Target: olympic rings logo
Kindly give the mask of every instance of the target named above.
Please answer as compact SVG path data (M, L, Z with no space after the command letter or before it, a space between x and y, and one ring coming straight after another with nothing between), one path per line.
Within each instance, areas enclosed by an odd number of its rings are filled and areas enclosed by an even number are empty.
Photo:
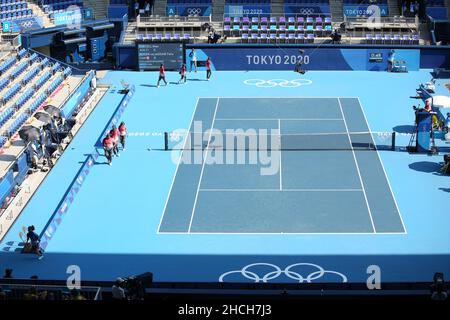
M308 79L293 79L295 80L277 79L265 80L259 79L248 79L244 81L244 84L258 87L259 88L268 88L277 87L290 88L294 88L307 85L311 85L312 81Z
M34 25L34 21L29 20L29 21L22 22L20 25L22 26L20 27L26 28L24 29L29 28Z
M237 274L242 276L246 279L251 280L255 283L266 283L283 275L292 280L299 283L310 283L321 278L326 274L333 274L344 283L348 281L345 275L337 271L327 270L320 266L312 263L298 263L287 266L284 270L274 264L268 263L254 263L246 266L240 270L235 270L223 273L219 278L219 282L225 282L224 279L233 274ZM255 271L248 270L255 267L268 267L274 269L261 276ZM298 269L301 267L311 267L317 270L308 273L307 275L302 274ZM292 270L297 267L296 271Z
M306 15L310 15L314 13L316 11L312 8L303 8L300 10L300 14Z
M202 12L201 8L188 8L187 11L188 15L198 15Z

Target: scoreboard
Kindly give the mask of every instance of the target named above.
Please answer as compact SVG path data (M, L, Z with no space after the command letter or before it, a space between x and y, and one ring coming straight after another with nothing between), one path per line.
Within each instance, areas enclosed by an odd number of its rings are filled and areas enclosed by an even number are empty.
M138 61L138 69L141 71L150 71L159 70L160 64L164 64L167 71L168 70L178 70L185 59L184 56L184 42L170 42L150 43L143 42L137 43Z
M374 52L370 53L369 58L369 62L383 62L383 54L381 53L372 53Z

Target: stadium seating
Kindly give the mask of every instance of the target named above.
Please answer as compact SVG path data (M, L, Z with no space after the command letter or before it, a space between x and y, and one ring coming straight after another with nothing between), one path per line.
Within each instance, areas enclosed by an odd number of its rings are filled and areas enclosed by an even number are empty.
M268 42L289 43L301 43L314 41L315 37L320 37L329 36L332 31L331 18L328 16L318 16L314 17L297 15L288 17L278 17L274 16L270 17L224 17L224 34L230 37L241 37L243 42L253 42L264 43ZM312 33L312 37L307 35Z
M81 0L41 0L39 3L40 7L44 10L44 12L51 15L52 14L56 13L61 12L66 9L70 6L77 6L81 8L83 7L83 1Z
M0 64L0 75L2 75L12 67L17 62L17 58L15 57L11 57L7 59L7 60Z
M0 137L4 136L9 138L15 135L26 121L41 107L48 97L54 93L66 78L72 75L73 71L71 67L67 67L63 68L62 64L58 62L52 62L48 57L42 57L37 53L22 49L16 53L12 53L4 58L0 64L3 71L0 81L0 129L1 127Z
M4 21L8 21L27 17L31 17L34 15L31 9L28 8L28 3L24 0L0 0L0 22Z
M8 138L6 137L1 136L0 139L0 148L3 148L4 146L8 140Z
M25 122L28 120L29 116L29 114L25 112L23 112L16 118L8 128L7 131L9 137L11 137L17 133Z
M10 107L8 108L0 114L0 126L2 126L12 117L14 113L14 108L12 107Z

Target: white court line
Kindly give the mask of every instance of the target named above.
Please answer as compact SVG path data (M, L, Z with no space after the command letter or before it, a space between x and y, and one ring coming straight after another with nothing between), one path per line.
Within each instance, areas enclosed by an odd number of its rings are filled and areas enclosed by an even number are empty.
M374 223L371 211L366 192L364 188L364 185L359 166L356 157L354 149L352 147L352 152L354 160L357 170L363 192L367 207L369 213L372 226L375 233L376 233L376 229ZM352 146L351 138L350 135L345 117L340 100L340 98L338 98L339 105L344 121L345 126L346 128L350 146Z
M258 96L250 97L252 96L238 97L229 96L227 97L210 97L206 96L204 97L199 97L200 99L203 98L214 99L218 98L223 99L336 99L340 98L345 99L349 99L351 98L356 99L359 97L335 97L337 96L329 97L318 97L298 96L287 96L289 97L283 96Z
M390 191L400 218L404 230L403 234L407 234L407 230L403 220L403 218L398 205L394 194L389 180L383 163L377 148L375 148L379 161L380 162ZM362 111L367 126L369 130L369 132L372 132L370 126L360 100L358 96L358 102ZM371 138L373 141L372 137Z
M205 166L208 155L209 149L208 147L211 140L212 133L214 128L216 114L217 114L218 107L220 99L221 98L217 98L217 100L213 117L207 146L206 147L206 151L204 157L202 161L202 167L200 176L198 184L195 198L191 215L190 223L189 224L188 233L190 233L194 216L198 198L200 188L204 171Z
M281 192L279 191L286 192L363 192L363 189L288 189L284 188L282 189L219 189L215 188L215 189L211 188L213 189L201 189L198 191L205 192Z
M158 234L165 214L168 203L172 190L180 165L184 151L181 151L176 170L172 180L168 195L164 206L163 213L161 216L157 231ZM198 106L200 98L197 98L197 101L191 118L191 122L188 125L188 130L190 130L190 126L192 125ZM183 146L183 150L185 149L187 141L188 141L188 135L186 135L185 140Z
M279 173L280 179L279 184L280 182L280 191L284 190L283 189L282 178L282 152L280 151L276 151L279 152ZM281 137L281 121L279 118L278 123L278 132ZM281 139L280 141L280 148L281 146Z
M324 236L328 235L332 236L339 235L369 235L373 236L392 235L404 235L404 233L394 232L379 232L375 233L373 232L353 232L355 233L348 232L344 232L340 233L336 232L324 233L326 232L318 233L319 232L311 233L306 233L308 232L300 233L281 232L275 233L277 232L265 233L260 232L250 233L252 232L244 233L235 233L229 232L231 233L221 232L189 232L191 233L185 232L158 232L158 234L183 235L195 236L196 235L230 235L237 236L235 235L255 236L259 236L263 235L268 236L281 236L279 235L288 236L295 236L299 235L306 236Z
M343 119L339 118L288 118L290 119L284 118L278 118L280 119L274 118L217 118L216 121L246 121L244 120L253 121L274 121L278 120L285 121L343 121Z

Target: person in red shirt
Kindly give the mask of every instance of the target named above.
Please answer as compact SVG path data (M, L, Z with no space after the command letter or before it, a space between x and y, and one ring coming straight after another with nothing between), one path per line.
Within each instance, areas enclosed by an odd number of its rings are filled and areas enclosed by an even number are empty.
M210 80L211 74L212 73L211 68L211 59L209 56L206 61L206 76L208 81Z
M112 128L110 131L110 135L112 136L114 145L113 146L113 153L118 157L120 156L119 152L119 148L118 148L120 132L119 131L114 124L113 126L112 124Z
M122 150L125 151L125 142L127 134L127 130L126 126L124 122L121 122L120 126L119 124L120 141L120 142L122 146Z
M181 77L178 83L180 84L182 82L186 83L186 75L187 69L186 64L183 63L180 70L180 75Z
M112 165L113 150L114 146L114 141L112 136L110 135L112 134L107 134L107 135L103 140L103 146L105 153L105 157L107 158L109 166L110 165Z
M165 68L164 64L161 64L160 67L159 72L159 76L157 84L158 89L159 88L159 84L161 80L163 80L166 86L167 84L167 83L165 79Z
M430 112L432 111L432 109L431 105L430 100L427 99L425 102L425 106L424 109L425 111Z

